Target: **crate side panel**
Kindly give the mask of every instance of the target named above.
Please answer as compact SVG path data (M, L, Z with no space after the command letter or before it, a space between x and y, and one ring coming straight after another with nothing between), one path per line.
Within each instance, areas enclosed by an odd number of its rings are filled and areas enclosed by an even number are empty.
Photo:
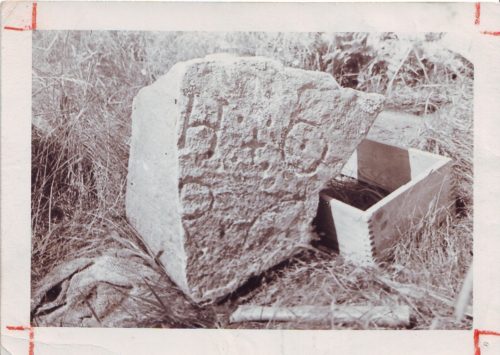
M329 247L335 250L339 250L336 232L332 214L330 202L333 198L324 193L320 193L320 197L318 206L317 215L313 223L315 225L316 231L322 239L325 244Z
M370 236L374 242L375 248L375 253L378 258L382 258L386 256L388 248L392 247L397 241L400 235L409 229L411 225L415 223L419 220L435 213L435 223L440 223L453 206L451 190L451 163L447 163L436 170L430 171L428 175L421 176L420 179L409 184L408 188L401 191L395 196L390 194L387 198L387 203L383 204L378 208L372 211L368 223Z
M416 149L411 148L408 149L412 180L416 178L434 165L441 161L444 164L451 160L445 157L434 154Z
M358 264L367 265L371 265L374 263L373 252L373 244L370 238L368 222L363 211L357 209L332 198L329 202L330 206L340 254L345 258Z
M357 149L357 159L358 179L365 182L382 188L389 191L393 191L410 181L412 177L408 150L374 141L366 139L361 142Z

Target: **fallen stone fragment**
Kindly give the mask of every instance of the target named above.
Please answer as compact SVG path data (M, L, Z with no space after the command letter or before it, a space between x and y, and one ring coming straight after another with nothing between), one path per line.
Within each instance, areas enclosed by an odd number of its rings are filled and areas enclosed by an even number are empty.
M173 285L167 285L164 277L132 253L128 253L121 250L108 250L108 254L92 258L79 258L66 262L52 270L35 288L31 304L32 323L37 326L50 327L58 326L67 327L134 327L152 325L157 326L161 321L163 327L185 327L202 326L203 320L196 310ZM169 304L167 310L165 304Z
M244 305L238 307L234 313L230 316L230 323L260 321L299 322L312 322L356 323L364 325L374 325L386 327L404 327L409 326L411 316L409 307L404 305L384 306L362 305L341 305L332 307L328 306L306 306L284 307L275 307L251 305Z
M434 115L419 116L399 111L393 111L383 110L378 116L372 126L367 135L368 139L391 145L402 147L418 147L418 145L426 141L427 138L425 134L428 126L432 125L432 121L439 121L438 117Z
M276 61L260 57L238 57L227 55L216 55L177 64L154 84L141 90L134 101L131 145L126 202L128 218L163 264L167 272L185 293L198 302L215 300L235 290L253 275L258 274L295 254L299 247L312 239L311 223L317 210L319 192L326 182L339 173L343 165L366 134L383 105L383 97L376 94L367 94L350 89L341 89L330 74L287 68Z

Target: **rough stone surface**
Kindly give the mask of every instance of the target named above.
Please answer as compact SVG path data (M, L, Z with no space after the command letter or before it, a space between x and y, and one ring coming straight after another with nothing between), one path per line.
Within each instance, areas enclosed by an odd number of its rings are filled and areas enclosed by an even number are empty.
M327 181L336 175L370 127L383 105L383 96L341 88L329 74L286 68L274 60L258 57L237 57L225 55L215 55L178 64L151 86L142 89L134 101L132 134L127 192L127 216L163 264L167 272L183 291L195 301L210 301L221 297L234 290L249 278L288 258L313 237L311 223L317 210L318 193Z

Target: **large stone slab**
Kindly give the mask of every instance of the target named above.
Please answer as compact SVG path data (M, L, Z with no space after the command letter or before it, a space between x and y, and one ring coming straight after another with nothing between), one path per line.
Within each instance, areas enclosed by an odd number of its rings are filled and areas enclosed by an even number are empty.
M374 94L366 94L350 89L342 89L329 74L288 68L273 60L259 57L237 57L225 55L216 55L177 64L154 84L141 90L134 101L132 134L126 202L128 218L180 288L195 301L210 301L221 297L234 290L252 276L260 273L294 254L313 237L311 224L317 209L319 192L326 182L337 174L368 130L382 107L384 97Z

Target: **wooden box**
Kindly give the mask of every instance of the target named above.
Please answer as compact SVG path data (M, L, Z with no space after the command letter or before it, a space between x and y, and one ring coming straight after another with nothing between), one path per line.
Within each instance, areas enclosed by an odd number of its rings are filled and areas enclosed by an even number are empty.
M451 188L451 159L442 156L414 149L405 149L366 139L358 147L356 151L343 168L342 175L356 179L361 182L385 190L389 194L365 210L360 209L332 197L326 190L321 193L318 217L322 219L319 228L324 237L337 244L340 254L356 263L369 265L387 256L389 250L398 240L399 236L407 230L411 225L428 216L434 216L434 222L439 223L454 206Z

